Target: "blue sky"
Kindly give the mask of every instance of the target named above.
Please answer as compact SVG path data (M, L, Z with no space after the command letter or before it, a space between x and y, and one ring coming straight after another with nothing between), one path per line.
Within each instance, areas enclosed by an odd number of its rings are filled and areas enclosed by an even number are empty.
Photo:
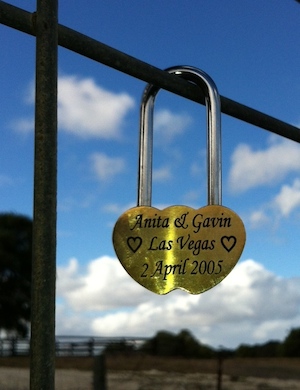
M247 242L239 263L228 277L217 287L199 296L177 291L161 297L149 292L131 280L115 257L111 237L114 224L121 213L136 203L139 104L145 83L64 49L59 48L59 116L57 288L57 334L152 336L158 329L176 331L187 327L203 342L213 345L235 346L241 343L258 343L273 339L283 339L291 328L300 325L299 255L300 207L300 145L222 114L223 180L223 203L242 216L247 232ZM295 1L268 0L190 1L111 1L107 2L71 0L59 4L59 22L162 69L177 65L190 65L202 69L212 77L222 95L299 127L300 70L300 5ZM34 81L35 38L1 25L1 66L0 119L3 146L0 161L1 212L11 211L32 216ZM160 208L170 205L183 204L196 208L206 205L205 130L205 107L160 90L155 108L153 204ZM16 0L9 3L31 12L35 11L35 1Z

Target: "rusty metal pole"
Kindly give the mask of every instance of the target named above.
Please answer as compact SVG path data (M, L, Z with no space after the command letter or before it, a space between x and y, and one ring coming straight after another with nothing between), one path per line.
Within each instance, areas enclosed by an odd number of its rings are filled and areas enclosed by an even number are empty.
M33 21L36 32L36 78L35 133L34 191L33 256L32 295L31 342L30 384L30 390L54 390L55 386L55 289L56 267L56 215L57 193L57 20L58 0L37 0L37 10Z

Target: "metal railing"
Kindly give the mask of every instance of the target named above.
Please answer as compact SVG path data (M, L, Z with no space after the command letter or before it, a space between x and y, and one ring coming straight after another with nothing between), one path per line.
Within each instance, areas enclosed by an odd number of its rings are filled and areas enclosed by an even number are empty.
M138 59L124 53L79 32L62 25L58 24L58 44L63 47L126 74L174 93L191 100L204 104L204 98L197 87L186 81ZM221 109L223 113L253 125L272 132L300 143L300 129L292 125L249 107L221 95ZM0 23L18 30L33 36L37 35L35 19L36 15L10 5L4 2L0 2Z
M56 264L56 205L57 171L57 51L58 45L131 76L189 99L203 104L204 100L196 86L182 79L119 51L80 33L57 23L58 0L37 0L37 9L34 14L0 1L0 23L36 37L36 98L35 121L35 144L34 221L32 306L31 337L31 361L30 386L31 390L54 390L55 360L55 286ZM241 104L225 97L221 96L221 109L223 113L300 143L300 132L299 128Z
M92 357L97 356L102 353L104 349L108 348L117 352L124 350L137 350L149 338L139 337L106 337L84 336L55 336L55 356L65 357L72 356L81 357L88 356ZM0 338L0 357L23 356L30 356L30 338Z

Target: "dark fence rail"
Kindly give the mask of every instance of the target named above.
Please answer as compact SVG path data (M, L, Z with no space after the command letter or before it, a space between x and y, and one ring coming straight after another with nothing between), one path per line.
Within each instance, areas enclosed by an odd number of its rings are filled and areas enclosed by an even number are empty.
M144 342L149 339L140 337L106 337L72 336L56 336L56 341L55 346L56 356L96 356L102 353L103 350L108 347L117 350L115 351L130 350L135 350ZM0 357L21 356L29 356L30 352L30 338L23 339L19 338L0 338Z
M30 344L30 339L22 339L9 338L5 339L0 339L0 356L2 357L15 356L25 356L29 355L30 347L29 342Z
M166 72L158 68L109 46L94 39L62 25L58 24L58 44L63 47L88 58L131 76L152 84L189 99L204 104L204 98L203 94L198 87L187 81ZM221 96L221 109L223 113L253 125L298 142L300 142L300 129L297 127L254 109L223 96ZM36 36L36 14L24 10L0 1L0 23L19 30L30 35Z

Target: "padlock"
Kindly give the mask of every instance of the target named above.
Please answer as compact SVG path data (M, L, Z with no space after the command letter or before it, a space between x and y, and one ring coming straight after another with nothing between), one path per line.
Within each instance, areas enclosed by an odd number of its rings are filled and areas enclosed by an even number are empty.
M139 170L138 181L138 197L137 206L128 210L120 216L115 225L113 233L113 244L118 258L125 269L132 278L147 289L158 294L165 294L176 289L181 289L193 294L199 294L213 287L222 281L231 271L239 260L245 244L246 234L243 222L237 214L228 208L221 205L221 121L220 98L217 88L213 80L202 70L188 66L180 66L166 69L169 73L177 75L199 86L205 94L207 117L207 160L208 182L208 205L198 209L185 206L171 206L161 210L151 207L152 183L153 127L153 118L154 102L159 88L150 84L145 88L141 104L140 123Z

